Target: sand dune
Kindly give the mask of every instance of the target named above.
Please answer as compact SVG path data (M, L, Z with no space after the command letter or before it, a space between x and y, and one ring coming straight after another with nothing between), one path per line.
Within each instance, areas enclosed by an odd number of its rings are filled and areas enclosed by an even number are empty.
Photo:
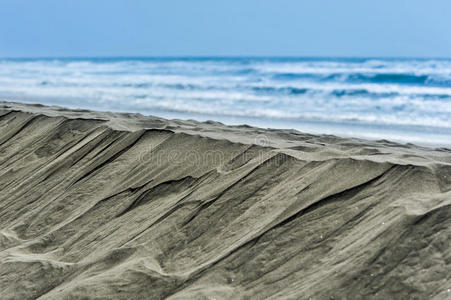
M245 126L226 126L219 123L169 120L132 114L103 113L5 102L0 107L0 299L204 299L267 299L442 299L451 298L451 150L426 148L383 141L370 141L311 135L288 130L267 130Z

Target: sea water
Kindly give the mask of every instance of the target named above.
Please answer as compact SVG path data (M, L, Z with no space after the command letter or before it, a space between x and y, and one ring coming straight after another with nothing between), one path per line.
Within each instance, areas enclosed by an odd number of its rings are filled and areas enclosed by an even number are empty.
M170 58L122 57L118 58L64 58L0 59L0 100L15 101L108 111L138 112L143 114L182 119L213 120L231 124L248 124L262 127L291 128L310 133L360 137L370 139L382 139L436 146L451 146L451 59L392 59L370 58L294 58L242 57Z

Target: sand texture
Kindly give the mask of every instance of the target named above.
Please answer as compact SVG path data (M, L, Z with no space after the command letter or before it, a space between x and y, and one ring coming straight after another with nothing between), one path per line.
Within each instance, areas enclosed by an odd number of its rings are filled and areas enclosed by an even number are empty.
M296 131L262 129L246 126L226 126L219 123L169 120L135 114L106 113L3 102L0 106L0 299L329 299L451 299L451 150L443 148L432 149L383 141L370 141L304 134Z

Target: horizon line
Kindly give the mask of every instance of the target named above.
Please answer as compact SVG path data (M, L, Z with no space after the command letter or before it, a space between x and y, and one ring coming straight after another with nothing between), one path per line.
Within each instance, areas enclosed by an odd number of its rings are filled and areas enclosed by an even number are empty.
M95 55L89 56L91 55L71 56L73 55L61 56L19 56L15 57L7 56L0 56L0 60L10 60L43 59L43 60L50 59L99 59L103 58L116 59L147 59L151 58L160 59L216 59L223 58L227 59L248 58L259 58L266 59L270 58L293 59L416 59L425 60L430 59L449 60L451 57L429 56L364 56L334 55L329 56L323 55L301 55L297 56L293 55L128 55Z

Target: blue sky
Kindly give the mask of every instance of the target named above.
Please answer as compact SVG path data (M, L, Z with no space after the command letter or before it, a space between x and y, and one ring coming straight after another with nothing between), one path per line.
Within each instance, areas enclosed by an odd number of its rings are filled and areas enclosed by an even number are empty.
M301 0L167 0L154 1L150 0L0 0L0 57L87 56L241 56L386 56L451 57L451 1L445 0Z

